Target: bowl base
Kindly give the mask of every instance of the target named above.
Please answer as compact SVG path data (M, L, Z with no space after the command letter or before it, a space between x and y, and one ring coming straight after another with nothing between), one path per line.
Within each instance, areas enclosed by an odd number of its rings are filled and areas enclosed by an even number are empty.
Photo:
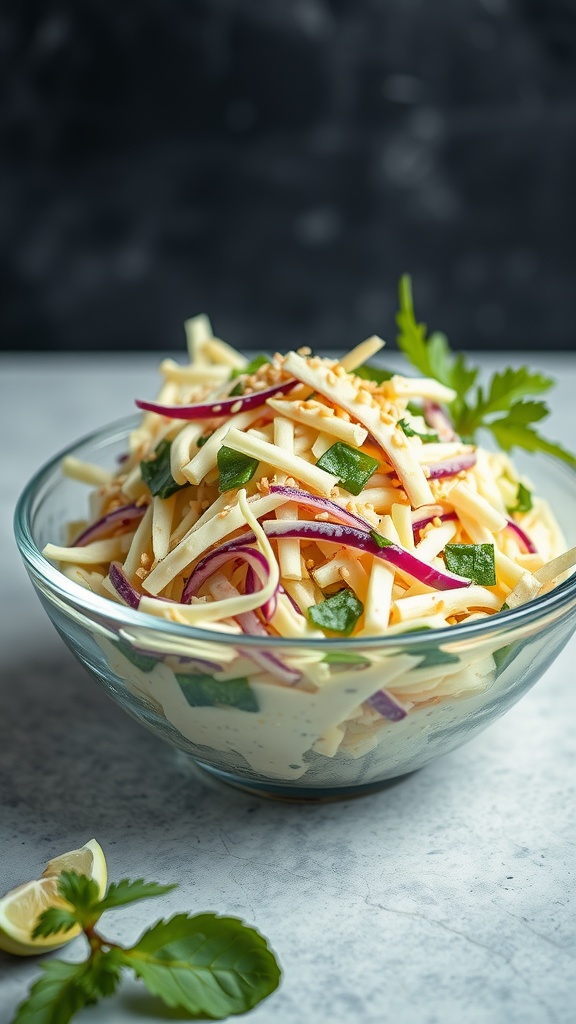
M382 781L346 787L322 788L292 786L288 784L265 782L261 783L248 780L201 762L191 759L192 766L204 776L208 776L212 781L232 787L253 796L287 802L307 804L312 802L321 803L341 801L369 795L396 785L412 773Z

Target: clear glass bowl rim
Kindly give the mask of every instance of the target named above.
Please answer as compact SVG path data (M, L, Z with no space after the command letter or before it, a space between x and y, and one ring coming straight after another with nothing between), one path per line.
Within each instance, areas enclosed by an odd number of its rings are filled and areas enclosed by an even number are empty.
M43 556L33 540L31 518L36 497L43 486L58 469L63 458L76 452L78 448L99 442L112 442L121 440L138 424L140 417L132 415L108 424L81 437L59 452L36 471L20 495L14 512L14 527L17 544L26 565L47 584L56 597L72 605L83 614L95 613L115 623L120 628L142 628L177 639L191 639L227 645L238 645L237 635L175 623L117 604L87 590L67 578ZM472 640L481 641L501 632L509 632L535 623L553 613L561 613L576 597L576 572L571 577L549 593L517 608L496 614L485 619L441 629L354 638L286 638L243 635L241 641L243 647L255 646L262 649L310 649L322 652L346 648L351 651L425 647ZM566 465L558 463L555 468L576 482L576 472Z

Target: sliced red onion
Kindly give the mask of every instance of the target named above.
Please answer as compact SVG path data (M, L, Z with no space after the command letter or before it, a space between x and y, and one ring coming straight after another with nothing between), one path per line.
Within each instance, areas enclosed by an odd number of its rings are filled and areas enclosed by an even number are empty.
M93 541L109 535L111 531L123 526L127 527L141 520L146 512L146 506L129 505L118 508L104 516L81 532L73 542L71 546L84 546Z
M269 579L269 568L267 559L259 550L248 547L241 546L231 550L222 546L206 556L198 563L188 580L183 591L181 599L182 603L188 603L192 596L196 595L201 587L214 572L232 559L239 558L245 561L254 572L262 586Z
M277 596L280 586L280 584L277 590L272 597L261 606L260 610L266 621L270 621L273 617L276 611L277 605ZM253 594L256 590L256 575L251 565L248 565L245 582L245 594Z
M306 491L281 485L272 485L269 492L281 495L305 507L316 508L333 516L340 522L352 527L366 530L371 528L365 519L342 508L331 500L311 494Z
M117 562L111 562L109 569L109 575L110 581L119 595L129 607L137 610L139 606L141 595L137 592L128 579L121 564Z
M383 717L391 721L399 721L407 716L407 712L386 690L380 690L369 698L366 703Z
M454 476L460 472L472 468L476 462L476 454L474 452L455 456L432 465L427 466L427 479L437 479Z
M301 678L300 673L286 667L276 656L271 653L252 648L241 651L262 668L273 675L284 684L292 686ZM236 620L246 634L268 636L267 631L258 618L254 611L249 611L235 616Z
M448 416L441 406L434 402L429 400L423 400L423 412L425 421L434 429L442 442L458 441L458 437Z
M509 518L507 528L514 532L525 548L528 553L533 554L537 553L537 549L533 542L525 531L513 519Z
M140 400L136 400L137 407L143 410L153 412L173 419L194 420L224 417L252 409L264 404L268 398L280 393L285 393L295 387L298 382L292 379L269 388L243 396L237 396L216 402L174 406Z
M426 527L430 523L439 518L443 522L457 519L457 514L453 511L448 513L438 513L416 521L411 525L415 535L420 530Z
M279 537L320 540L363 551L387 561L421 582L438 590L457 589L471 586L471 580L445 570L441 570L421 560L397 544L391 544L381 548L369 533L357 530L345 525L314 521L266 520L262 525L268 537L275 538ZM255 539L254 534L250 532L228 542L219 548L219 552L224 550L231 551L237 546L252 543Z

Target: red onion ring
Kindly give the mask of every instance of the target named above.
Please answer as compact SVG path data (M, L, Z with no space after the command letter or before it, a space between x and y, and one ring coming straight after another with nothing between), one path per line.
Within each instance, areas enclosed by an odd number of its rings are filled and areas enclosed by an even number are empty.
M269 388L243 396L238 396L215 402L184 405L168 405L140 400L135 401L136 406L141 410L153 412L172 419L194 420L224 417L252 409L264 404L268 398L280 393L285 393L295 387L298 382L292 379Z
M368 533L350 527L346 525L314 521L266 520L262 525L268 537L273 538L282 537L304 539L320 539L342 546L364 551L386 561L422 582L438 590L443 590L469 587L472 581L445 570L440 570L424 562L400 546L395 544L380 548ZM231 551L237 546L253 543L255 539L253 532L249 532L222 545L217 551Z
M412 528L415 534L436 519L440 519L443 522L457 519L457 514L454 512L448 512L450 513L438 514L413 522Z
M300 505L311 508L317 508L334 516L338 521L354 528L367 530L371 528L369 523L361 517L342 508L331 500L311 494L303 490L280 485L271 485L270 493L280 494Z
M508 524L506 528L514 532L525 548L527 553L533 554L537 553L537 549L533 542L523 528L512 519L508 517Z
M460 472L472 468L476 462L476 453L469 453L444 460L435 464L426 466L428 480L437 479L454 476Z
M101 518L81 532L70 546L83 546L95 540L109 535L110 531L122 526L128 527L133 523L142 519L146 511L146 506L127 505L116 509Z

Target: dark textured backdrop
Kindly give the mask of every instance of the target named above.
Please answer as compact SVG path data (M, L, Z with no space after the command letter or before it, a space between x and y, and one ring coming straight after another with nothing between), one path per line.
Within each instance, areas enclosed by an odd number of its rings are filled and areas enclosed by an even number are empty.
M181 320L202 309L210 313L219 334L246 347L351 345L373 331L392 336L396 278L404 268L413 271L419 313L463 347L574 348L576 252L576 6L573 0L47 0L0 0L0 334L4 349L177 348L182 342Z

